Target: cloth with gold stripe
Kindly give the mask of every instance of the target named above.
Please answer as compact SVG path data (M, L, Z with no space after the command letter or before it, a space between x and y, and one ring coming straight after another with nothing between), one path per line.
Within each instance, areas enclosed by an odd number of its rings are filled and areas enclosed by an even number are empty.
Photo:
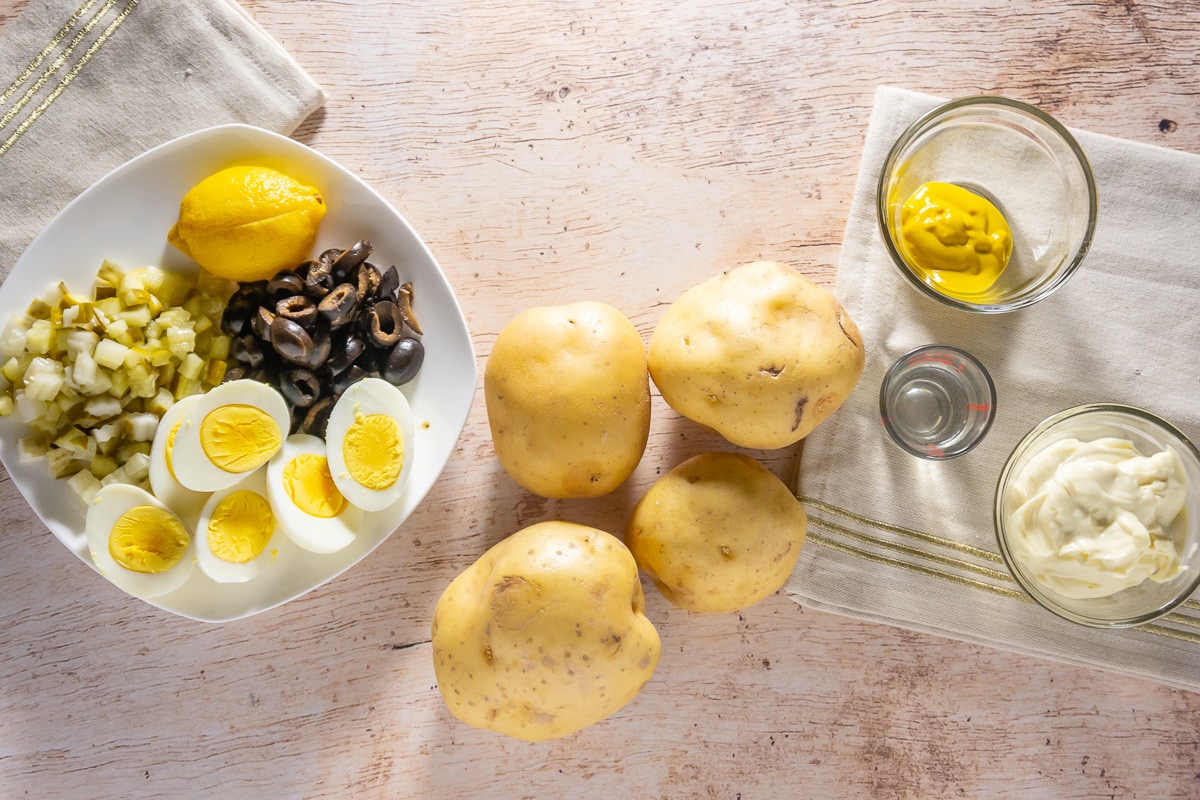
M0 279L6 276L27 245L60 209L103 175L143 151L188 132L223 123L244 122L288 134L325 101L324 94L298 63L233 0L38 0L22 5L15 18L0 20L0 174L5 188L0 194Z
M1056 294L1029 308L1002 315L971 314L944 306L906 286L884 248L875 215L875 190L888 149L910 123L942 101L936 97L883 86L876 94L839 262L837 294L862 331L868 352L863 378L848 402L806 440L795 485L810 517L809 538L787 586L788 595L805 606L1100 669L1106 669L1200 692L1200 605L1194 598L1159 621L1136 629L1100 630L1062 620L1026 598L998 556L992 517L997 480L1006 459L1025 432L1055 412L1084 403L1115 402L1142 407L1172 422L1196 442L1200 435L1200 287L1194 258L1200 239L1200 156L1082 131L1073 131L1092 164L1101 206L1092 247L1080 270ZM984 442L963 457L941 462L920 460L890 443L879 421L878 394L884 369L905 352L932 341L961 347L979 358L992 374L997 390L997 416ZM1069 123L1070 107L1045 109Z

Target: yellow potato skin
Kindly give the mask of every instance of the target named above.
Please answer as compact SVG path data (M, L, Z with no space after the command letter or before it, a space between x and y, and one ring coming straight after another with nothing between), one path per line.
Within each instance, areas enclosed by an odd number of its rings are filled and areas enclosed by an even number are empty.
M739 453L705 453L681 463L656 482L634 509L624 537L640 568L648 574L665 597L675 605L691 611L715 613L737 611L757 603L782 587L794 568L806 536L807 518L802 505L783 483L755 459Z
M470 725L528 741L542 741L565 736L605 718L632 700L654 673L660 657L660 636L644 614L644 597L633 556L617 537L597 529L560 520L531 525L497 544L451 582L437 603L432 622L432 645L435 673L445 704L457 718Z
M513 318L499 334L485 367L484 386L487 412L495 450L503 467L514 480L529 491L548 498L587 498L608 494L622 484L637 467L647 442L650 423L649 377L644 343L630 320L613 306L591 301L530 309Z
M685 417L713 429L737 446L759 449L778 449L800 441L841 405L855 387L864 367L864 348L860 331L832 294L779 262L760 261L746 264L692 287L670 306L651 337L648 360L650 374L666 402Z

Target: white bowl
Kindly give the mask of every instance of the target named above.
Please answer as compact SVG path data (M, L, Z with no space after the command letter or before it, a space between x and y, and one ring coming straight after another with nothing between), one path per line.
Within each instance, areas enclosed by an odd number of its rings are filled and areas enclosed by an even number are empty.
M130 269L154 264L177 271L196 271L196 265L167 243L166 233L177 219L180 201L189 188L213 172L238 163L276 168L321 191L328 207L313 253L367 239L375 246L370 260L383 268L395 264L403 280L412 280L427 354L419 376L401 389L411 403L415 425L413 475L401 499L385 510L367 514L354 543L338 554L316 555L296 550L256 580L243 584L216 584L196 569L182 589L146 602L182 616L202 621L223 622L255 614L294 599L344 572L373 550L402 525L435 483L456 445L471 406L477 382L476 361L464 316L444 273L412 227L383 197L334 161L286 137L246 125L223 125L189 134L148 151L111 172L66 206L27 248L0 289L0 326L59 279L78 291L90 288L103 258ZM0 419L0 461L33 509L58 540L93 570L84 533L85 506L63 482L52 478L43 459L22 460L17 443L29 430L14 417Z

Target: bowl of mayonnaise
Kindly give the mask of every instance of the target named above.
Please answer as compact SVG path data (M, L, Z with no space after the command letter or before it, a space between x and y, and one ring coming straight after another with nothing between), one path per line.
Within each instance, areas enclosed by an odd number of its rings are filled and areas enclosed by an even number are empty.
M1119 404L1094 404L1071 408L1050 417L1032 429L1014 449L1000 475L994 503L994 519L999 548L1008 569L1027 594L1046 609L1068 620L1095 627L1131 627L1159 618L1189 598L1200 585L1200 452L1187 436L1170 423L1143 409Z
M948 101L913 122L893 144L881 169L876 198L876 212L884 244L904 279L920 292L954 308L991 314L1012 311L1040 301L1063 286L1080 265L1089 249L1097 219L1096 186L1089 161L1073 134L1049 114L1026 103L1005 97L975 96Z

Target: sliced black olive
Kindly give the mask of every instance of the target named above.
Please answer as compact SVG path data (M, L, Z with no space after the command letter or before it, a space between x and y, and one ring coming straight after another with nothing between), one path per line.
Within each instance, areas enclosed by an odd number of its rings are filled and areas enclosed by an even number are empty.
M349 277L349 281L355 285L360 302L364 302L375 297L381 280L381 276L377 268L368 262L363 262L355 267Z
M398 305L401 317L408 327L420 336L423 332L413 310L412 304L414 299L414 294L412 282L405 282L399 289Z
M294 408L308 408L320 398L322 388L315 374L308 369L294 369L281 372L279 378L280 390L284 397Z
M249 323L257 309L257 303L247 296L235 294L227 304L222 316L221 325L222 332L235 336L239 336L249 327Z
M334 395L339 396L351 386L369 375L368 371L363 369L356 364L336 377L332 387Z
M318 262L315 260L307 260L298 265L294 270L303 280L306 277L311 267Z
M425 347L418 337L422 333L413 310L412 283L403 283L395 265L383 272L368 260L374 248L365 238L346 248L328 248L315 258L276 274L271 280L240 284L231 296L221 320L221 329L233 339L225 380L248 378L271 384L284 393L292 418L292 428L324 437L330 410L343 391L366 376L378 376L400 385L413 379L421 369Z
M323 297L333 288L333 283L331 262L319 258L318 261L310 267L305 277L305 293L317 300Z
M422 365L425 350L421 341L412 337L401 337L391 350L385 363L381 370L381 376L386 380L394 385L399 386L407 383L416 377Z
M258 304L268 294L267 289L267 281L263 280L241 283L229 300L233 302L236 297L238 301L245 300Z
M326 325L318 324L312 330L310 337L313 344L313 348L306 365L311 369L315 369L323 365L329 358L332 346L330 331Z
M349 248L340 252L332 264L333 273L341 278L349 275L352 270L368 258L373 250L373 246L366 240L359 240Z
M289 406L290 422L289 435L301 432L304 420L308 410L309 409L295 406Z
M399 274L394 264L382 273L379 285L377 289L377 297L380 299L396 300L396 293L400 285Z
M233 336L238 336L246 329L248 318L241 313L240 310L232 306L227 306L223 313L220 325L222 333Z
M251 325L253 333L263 340L268 340L270 327L276 317L275 313L265 306L259 306L255 311L254 315L251 321Z
M294 320L302 326L308 328L316 321L318 313L317 303L312 299L301 294L279 299L276 304L276 314Z
M235 340L234 352L235 359L239 364L243 364L250 369L256 369L262 365L264 360L264 354L260 343L260 339L253 334L248 333Z
M270 343L278 355L288 362L300 366L307 366L313 351L313 342L307 331L293 320L277 315L269 327L269 337Z
M300 429L308 434L324 438L328 421L334 402L333 396L325 396L309 407Z
M333 352L325 364L334 375L341 373L357 360L364 350L366 342L358 335L352 331L343 336L337 337L338 341L334 342Z
M286 297L303 294L304 286L304 280L297 272L285 270L276 274L266 285L267 292L276 300Z
M358 297L356 288L351 283L341 283L322 299L318 305L318 310L323 317L329 321L332 327L337 328L349 323L353 320L353 313L357 306Z
M366 317L367 337L370 342L381 348L390 348L401 338L402 328L402 321L399 309L396 304L385 300L372 305Z

